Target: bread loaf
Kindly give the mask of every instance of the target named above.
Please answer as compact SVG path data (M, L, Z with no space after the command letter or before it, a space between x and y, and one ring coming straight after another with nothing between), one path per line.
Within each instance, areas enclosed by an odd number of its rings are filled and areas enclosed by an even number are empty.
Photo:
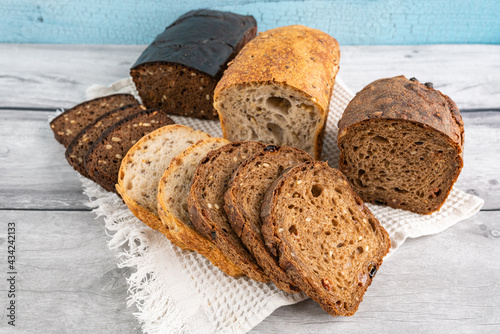
M299 25L294 25L270 30L260 34L246 45L232 62L217 85L214 94L214 105L219 115L224 137L230 141L243 140L256 140L271 144L296 147L304 150L316 158L320 158L322 149L324 131L328 114L330 99L339 67L339 49L337 41L326 33Z
M207 119L216 119L217 114L213 107L213 92L216 84L229 62L249 40L255 36L257 27L255 19L250 16L243 16L227 12L208 10L203 9L188 12L180 17L163 32L156 37L152 44L148 46L131 69L131 75L143 102L148 108L158 108L174 114Z
M261 216L263 221L262 232L269 251L278 258L280 267L288 273L296 285L331 315L351 315L355 313L366 291L390 247L390 241L387 233L357 195L351 189L344 175L337 170L331 168L324 162L305 162L283 173L267 192L263 202Z
M380 79L370 84L357 94L347 107L339 123L338 143L340 150L340 170L347 176L352 187L364 201L412 211L421 214L429 214L438 210L444 203L460 173L463 165L462 155L463 151L464 130L462 118L456 104L447 96L432 88L432 83L421 84L414 78L408 80L403 75L394 78Z

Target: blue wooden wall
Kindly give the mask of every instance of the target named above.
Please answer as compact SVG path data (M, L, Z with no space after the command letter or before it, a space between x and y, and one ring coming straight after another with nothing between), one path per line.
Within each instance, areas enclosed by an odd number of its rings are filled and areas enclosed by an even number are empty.
M372 0L306 1L262 0L215 0L211 1L193 0L9 0L0 0L0 43L63 43L86 44L147 44L170 23L186 11L200 7L253 15L257 20L260 31L284 25L301 24L322 30L332 35L344 45L401 44L464 43L500 43L500 0Z

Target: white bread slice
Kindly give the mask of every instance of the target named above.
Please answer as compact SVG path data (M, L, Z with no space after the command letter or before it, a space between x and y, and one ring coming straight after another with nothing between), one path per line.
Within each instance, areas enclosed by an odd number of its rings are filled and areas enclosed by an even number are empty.
M150 227L165 234L171 242L185 249L185 245L173 238L168 230L162 223L158 215L157 202L157 189L159 181L172 159L178 155L184 150L198 141L211 136L201 131L185 126L176 124L163 127L152 132L140 139L128 152L122 161L118 177L118 182L116 189L133 214Z

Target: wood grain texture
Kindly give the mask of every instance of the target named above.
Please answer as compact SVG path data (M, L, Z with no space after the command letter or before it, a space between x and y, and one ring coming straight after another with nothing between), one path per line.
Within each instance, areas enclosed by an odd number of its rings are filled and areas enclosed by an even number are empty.
M274 0L214 0L203 4L195 0L176 1L90 0L81 0L66 2L55 0L38 1L34 0L4 0L0 9L0 16L6 19L0 21L0 42L92 44L147 44L170 23L187 11L201 7L253 15L257 20L260 31L291 24L301 24L322 30L336 37L342 45L458 43L500 43L500 27L499 22L500 2L493 0L484 0L479 4L465 0L448 1L444 0L427 1L407 0L358 1L354 0L342 1L318 0L314 1Z

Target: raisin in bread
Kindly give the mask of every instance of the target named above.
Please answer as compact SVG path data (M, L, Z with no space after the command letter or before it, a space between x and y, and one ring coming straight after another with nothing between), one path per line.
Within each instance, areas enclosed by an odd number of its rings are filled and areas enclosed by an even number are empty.
M347 107L339 123L338 145L340 149L340 169L348 178L353 188L365 202L382 204L423 214L429 214L438 210L444 203L460 173L463 166L462 161L464 133L463 121L456 105L449 97L434 89L430 83L422 84L413 78L409 80L402 76L392 78L380 79L370 84L357 94Z
M105 131L100 136L87 151L84 161L84 166L88 177L109 191L116 192L115 186L118 181L118 174L121 164L123 158L131 147L145 135L159 128L167 125L174 124L174 121L164 112L154 109L147 109L128 116L112 125Z
M248 141L231 143L211 152L201 160L195 172L190 192L188 198L188 210L191 221L199 233L211 241L249 277L257 281L264 282L270 281L260 267L253 256L231 228L224 210L224 196L230 179L234 172L243 161L262 150L266 146L261 143Z
M278 178L284 170L305 162L315 160L304 151L294 148L269 145L260 152L243 162L234 173L224 197L225 203L224 208L233 229L253 255L268 277L281 289L290 293L297 292L298 288L293 283L291 279L279 266L277 258L267 251L261 231L262 224L260 213L263 199L266 192L274 180Z
M120 167L116 189L132 213L150 227L163 233L173 243L183 248L187 248L184 244L171 236L169 231L162 223L158 215L157 192L159 181L172 160L184 150L198 141L209 138L208 134L198 130L196 131L189 127L181 125L167 125L152 132L143 137L131 148L123 159Z
M187 200L195 170L200 160L210 151L230 143L226 140L221 138L209 138L200 141L195 144L190 146L179 155L173 159L160 180L158 188L158 209L159 215L162 221L168 228L172 236L182 242L188 248L195 251L204 256L228 275L233 276L239 276L243 275L242 271L218 249L212 241L198 233L194 227L189 217L187 205Z
M337 41L326 33L299 25L294 25L270 30L260 34L243 48L230 65L217 85L214 95L214 105L218 112L224 137L231 141L240 140L256 140L272 144L297 147L304 150L316 158L320 158L322 149L324 132L329 109L330 100L339 66L340 51Z
M331 168L324 162L306 162L283 173L268 191L264 199L261 215L263 222L262 232L268 248L279 260L279 265L307 295L320 304L325 311L332 315L351 315L355 313L367 289L390 247L390 241L387 233L357 195L352 191L345 176L337 170Z
M227 12L208 10L203 9L189 12L180 17L155 38L152 44L148 46L131 69L131 74L143 103L150 108L158 108L179 115L208 119L216 118L217 114L213 107L213 91L228 63L239 51L245 44L255 36L257 28L255 19L251 16L243 16Z
M50 122L50 125L56 140L66 148L78 134L85 127L99 117L110 111L130 104L139 104L132 94L115 94L98 98L81 103L66 111L59 115Z

